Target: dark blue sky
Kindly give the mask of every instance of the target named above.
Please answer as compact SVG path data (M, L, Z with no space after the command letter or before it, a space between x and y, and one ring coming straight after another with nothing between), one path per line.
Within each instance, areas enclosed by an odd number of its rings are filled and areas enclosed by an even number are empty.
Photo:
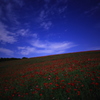
M48 55L65 53L82 51L95 50L100 50L100 0L0 0L0 57L34 57Z

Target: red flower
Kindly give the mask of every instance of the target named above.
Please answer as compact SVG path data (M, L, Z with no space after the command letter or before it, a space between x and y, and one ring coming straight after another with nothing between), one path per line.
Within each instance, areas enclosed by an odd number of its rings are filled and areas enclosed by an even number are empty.
M38 91L42 89L39 88L34 88Z
M52 85L52 83L49 83L49 85Z
M6 91L8 91L7 87L5 90Z
M83 87L84 87L84 85L80 85Z
M70 70L72 70L72 67L67 68Z
M42 96L42 94L39 95Z
M44 83L44 85L47 85L47 83Z
M37 91L33 91L32 94L38 93L37 92Z
M80 95L80 91L77 91L77 95Z
M67 88L66 92L69 93L71 89L69 88Z
M91 80L96 80L93 78L91 78Z
M68 85L75 86L75 83L68 83Z
M84 72L84 70L81 70L79 71Z
M60 79L57 75L56 80Z
M12 94L12 98L13 97L16 95Z
M66 87L64 86L60 87L63 89Z
M77 89L74 89L74 91L77 91Z
M23 75L22 78L26 77L28 75Z
M99 83L98 83L93 82L90 84L99 85Z
M88 61L92 60L88 58Z
M59 73L57 72L53 73L56 75Z
M56 84L54 85L58 86L60 85Z
M48 84L49 83L44 83L44 86L47 86Z
M99 83L95 83L95 85L99 85Z
M61 80L61 82L64 82L66 80Z
M71 91L67 90L65 91L68 93Z
M25 93L25 95L28 95L28 93Z

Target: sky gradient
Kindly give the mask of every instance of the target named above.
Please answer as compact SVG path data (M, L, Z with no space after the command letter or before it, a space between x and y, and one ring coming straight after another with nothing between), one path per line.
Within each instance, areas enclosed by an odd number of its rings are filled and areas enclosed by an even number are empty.
M66 53L73 52L85 51L94 50L100 50L100 0L0 0L0 57L6 58L5 57L9 58L13 57L17 58L28 57L35 57L49 55Z

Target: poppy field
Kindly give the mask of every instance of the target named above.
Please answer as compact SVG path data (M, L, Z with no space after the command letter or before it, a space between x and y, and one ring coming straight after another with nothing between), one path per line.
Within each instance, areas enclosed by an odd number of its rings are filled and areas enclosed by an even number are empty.
M0 62L0 100L100 100L100 50L96 51L92 51L82 52L63 54L55 55L40 57L24 59L11 61Z

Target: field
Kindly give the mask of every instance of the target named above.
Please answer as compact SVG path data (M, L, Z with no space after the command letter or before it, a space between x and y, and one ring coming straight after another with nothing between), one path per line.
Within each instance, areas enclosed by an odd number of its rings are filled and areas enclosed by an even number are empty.
M99 50L97 51L91 51L74 53L70 53L66 54L56 55L41 57L24 59L11 61L0 62L0 100L100 100L100 52Z

